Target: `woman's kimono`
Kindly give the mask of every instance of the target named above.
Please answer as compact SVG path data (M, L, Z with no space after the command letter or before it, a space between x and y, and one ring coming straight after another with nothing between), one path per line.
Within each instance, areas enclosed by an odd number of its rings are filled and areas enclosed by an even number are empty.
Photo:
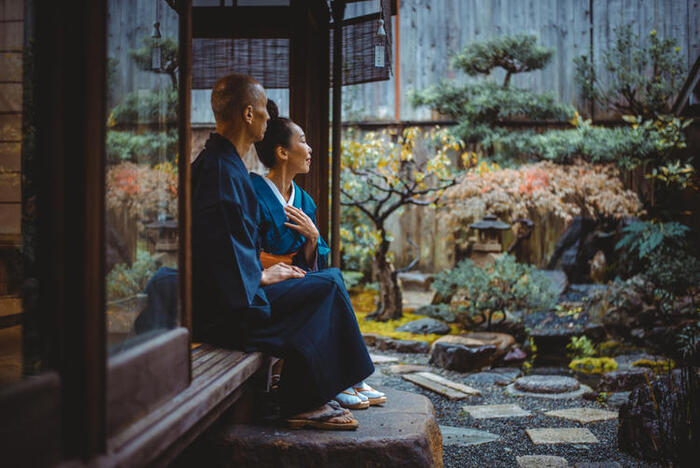
M316 261L308 265L303 250L306 238L298 232L284 225L288 220L283 206L284 200L276 189L271 187L264 177L251 172L252 185L257 195L260 209L260 230L262 242L262 251L277 256L292 255L292 263L308 271L315 271L327 268L330 249L320 235L317 242ZM318 229L316 217L316 206L312 198L292 181L293 187L291 205L302 210L314 223Z
M262 271L260 257L261 238L259 233L260 213L256 194L246 168L232 143L218 134L212 134L192 166L192 227L193 339L247 351L259 350L285 359L279 389L280 404L283 414L294 414L320 406L345 389L369 376L374 370L339 270L334 268L308 273L304 278L291 279L267 286L260 286Z

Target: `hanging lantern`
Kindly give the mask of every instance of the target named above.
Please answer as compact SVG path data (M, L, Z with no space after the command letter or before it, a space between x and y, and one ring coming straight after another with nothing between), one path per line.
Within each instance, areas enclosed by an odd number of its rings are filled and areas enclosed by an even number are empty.
M386 31L384 27L384 20L380 18L378 22L379 24L377 34L375 35L374 46L374 66L377 68L384 68L386 63L386 56L385 58L387 36Z
M152 69L156 71L160 71L162 67L162 57L160 41L161 37L160 30L159 31L160 23L157 21L153 23L153 32L151 37L153 41L152 56Z

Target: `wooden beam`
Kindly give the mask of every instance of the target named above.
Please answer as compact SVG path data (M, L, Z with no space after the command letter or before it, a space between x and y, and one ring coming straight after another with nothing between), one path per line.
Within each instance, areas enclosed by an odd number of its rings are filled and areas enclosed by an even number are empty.
M290 20L290 7L244 7L236 8L192 7L192 37L197 38L284 38L290 37L293 24Z
M341 124L342 112L342 31L335 30L333 45L333 76L332 139L331 198L332 202L331 211L331 265L340 268L340 172L341 166L340 161L341 153L340 149L342 134ZM345 10L345 0L332 0L332 13L335 24L342 24Z

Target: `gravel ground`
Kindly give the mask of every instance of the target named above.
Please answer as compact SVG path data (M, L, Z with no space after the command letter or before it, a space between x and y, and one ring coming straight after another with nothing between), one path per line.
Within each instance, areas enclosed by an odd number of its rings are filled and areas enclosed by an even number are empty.
M444 447L443 458L445 467L517 467L516 456L529 455L550 455L565 457L571 466L577 462L598 462L615 461L626 467L654 467L659 465L641 461L617 449L617 420L613 420L583 424L559 418L544 416L545 411L575 407L590 407L608 409L605 405L583 399L567 400L554 400L511 396L504 393L504 388L497 386L492 387L466 382L467 375L433 367L433 372L456 382L465 383L482 391L481 397L470 397L465 400L453 401L404 380L400 376L389 373L387 369L391 364L376 365L378 372L370 381L379 386L387 386L401 390L422 394L432 400L439 424L483 430L501 436L498 441L465 447L450 446ZM534 445L524 431L528 428L539 427L586 427L600 440L599 444L582 444ZM473 419L461 408L466 405L505 404L516 404L533 414L529 417L500 419ZM400 363L427 365L428 355L394 354L372 349L372 353L399 358ZM536 369L531 374L537 374Z

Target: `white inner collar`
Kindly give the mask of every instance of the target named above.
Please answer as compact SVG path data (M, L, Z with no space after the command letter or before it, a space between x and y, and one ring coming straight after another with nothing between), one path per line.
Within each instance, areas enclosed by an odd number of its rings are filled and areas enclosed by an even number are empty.
M266 182L271 189L273 193L283 207L288 206L293 206L293 202L295 197L295 190L294 183L291 184L291 193L289 198L290 199L286 201L276 185L268 178L263 176L264 181Z

